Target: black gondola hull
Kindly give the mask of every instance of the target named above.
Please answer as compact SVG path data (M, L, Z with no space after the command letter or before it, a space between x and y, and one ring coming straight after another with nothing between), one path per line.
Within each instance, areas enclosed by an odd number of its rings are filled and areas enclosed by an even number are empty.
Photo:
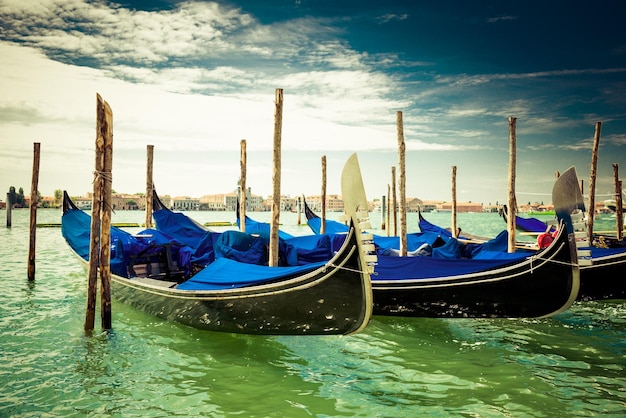
M577 297L580 283L574 238L562 231L553 245L524 262L483 272L460 276L420 279L380 280L373 276L372 283L374 294L374 315L421 317L471 318L520 317L543 317L553 315L568 309Z
M371 278L374 295L373 314L387 316L461 318L488 318L505 317L509 318L550 316L565 311L576 300L581 284L574 234L568 234L563 228L551 246L539 252L527 262L519 262L506 267L462 276L451 276L424 279L416 278L387 280L375 273ZM305 201L305 212L309 220L318 216L308 208ZM380 256L378 269L380 273L380 263L384 263L384 257Z
M579 299L584 301L595 300L620 299L626 299L626 252L622 252L611 256L591 258L592 265L580 267L581 281Z
M352 231L349 240L328 264L307 274L282 278L277 282L234 289L210 291L177 290L174 282L141 278L125 278L113 274L111 278L111 289L113 298L162 319L174 321L200 329L223 332L268 335L331 335L355 333L363 329L369 321L371 314L372 292L368 274L362 269L356 235Z

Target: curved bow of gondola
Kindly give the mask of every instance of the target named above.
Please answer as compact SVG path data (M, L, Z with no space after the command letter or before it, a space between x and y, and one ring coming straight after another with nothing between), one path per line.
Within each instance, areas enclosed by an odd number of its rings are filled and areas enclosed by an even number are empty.
M63 214L71 210L79 210L79 209L74 203L71 199L68 193L64 189L63 194L63 203L62 201Z
M153 213L154 212L161 210L165 210L169 211L168 207L164 205L159 196L157 193L155 188L153 188L152 193L153 197L152 206Z
M184 215L184 214L170 210L162 201L154 188L153 190L153 202L152 215L155 221L157 231L158 230L167 230L166 225L175 225L176 230L182 230L186 236L196 240L202 239L206 233L210 231L209 229L193 219Z
M524 218L516 215L515 220L516 224L516 228L522 231L532 233L543 233L549 230L550 232L554 233L556 230L556 228L550 226L546 223L538 219L533 217L529 218ZM505 223L508 223L508 207L505 203L499 212Z
M319 216L318 215L314 213L308 205L304 196L303 197L303 201L305 217L309 220L319 218Z
M452 238L452 233L448 230L442 227L433 224L424 218L421 212L422 211L418 211L418 225L421 232L434 232L444 236L448 238Z

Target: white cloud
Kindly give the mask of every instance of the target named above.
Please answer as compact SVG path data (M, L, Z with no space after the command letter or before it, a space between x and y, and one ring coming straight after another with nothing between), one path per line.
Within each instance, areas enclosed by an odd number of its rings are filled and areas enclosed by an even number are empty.
M32 142L41 142L43 159L40 189L49 195L54 189L65 187L81 192L89 190L92 179L93 147L95 124L95 94L99 93L112 107L114 118L114 169L117 173L113 184L116 189L127 190L118 182L127 181L129 190L141 190L141 180L137 183L137 165L143 165L146 144L152 144L165 160L174 152L178 157L199 152L207 154L206 166L214 165L210 158L211 153L225 151L237 153L240 139L247 139L250 153L271 149L273 136L274 89L267 88L264 92L242 90L236 94L206 95L191 93L182 94L173 91L189 91L202 86L202 81L224 77L244 79L250 75L237 69L225 68L209 71L200 69L132 70L127 74L140 72L151 83L135 83L109 77L110 72L49 61L39 50L0 42L0 54L5 58L0 70L0 88L4 93L0 100L0 108L12 110L3 114L0 126L2 146L1 188L29 184L29 164L23 163L31 158ZM361 149L393 149L395 132L393 111L380 113L381 109L391 108L385 98L384 80L368 73L349 72L296 74L284 80L285 106L283 120L283 151L297 150L317 153ZM168 162L174 172L186 172L192 165L184 160Z
M401 21L405 20L409 18L409 15L405 13L400 14L390 13L377 17L376 21L381 24L385 24L388 23L392 21Z

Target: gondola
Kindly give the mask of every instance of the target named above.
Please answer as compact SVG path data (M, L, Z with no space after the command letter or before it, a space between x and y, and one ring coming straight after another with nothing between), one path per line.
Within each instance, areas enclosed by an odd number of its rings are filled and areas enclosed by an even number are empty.
M555 234L553 242L545 249L538 251L522 249L510 254L503 249L508 240L506 232L493 239L481 244L464 244L447 234L439 233L440 242L435 245L431 256L403 257L392 256L380 251L372 284L374 295L374 315L427 317L546 317L565 311L577 297L580 283L577 253L574 234L566 231L566 225L562 223ZM320 218L305 205L305 214L312 231L319 233ZM334 221L326 221L327 228L336 229L343 227L341 223ZM555 185L555 191L567 186L562 182ZM374 235L374 243L383 238Z
M202 237L189 231L195 230L192 220L189 225L179 225L179 233L187 236L186 240L196 240L192 246L152 228L134 235L115 227L111 227L111 290L113 298L166 320L176 321L196 328L222 332L269 335L323 335L356 333L364 329L370 319L372 311L371 269L366 260L367 254L358 225L352 222L344 244L329 260L298 265L272 267L236 261L236 257L215 257L215 251L226 235L217 235L206 230ZM88 264L91 216L76 207L65 191L63 208L62 233L70 248L84 265ZM245 257L245 251L233 245L233 252Z
M579 239L577 244L579 256L580 286L578 300L583 301L617 299L626 299L626 281L623 276L626 269L626 240L605 239L598 236L594 245L590 245L588 239ZM562 220L569 225L570 232L576 232L580 236L586 236L583 225L580 231L574 231L574 224L571 219L570 212L578 212L578 217L584 220L585 216L585 207L583 197L579 187L578 179L575 168L571 167L561 175L561 182L567 182L569 186L562 188L566 191L565 198L571 202L566 210L555 210L556 219ZM539 240L554 234L554 227L549 224L535 218L523 218L516 215L516 226L523 231L536 234ZM419 225L421 230L425 231L446 230L429 222L420 215ZM505 209L502 214L506 222L508 213Z

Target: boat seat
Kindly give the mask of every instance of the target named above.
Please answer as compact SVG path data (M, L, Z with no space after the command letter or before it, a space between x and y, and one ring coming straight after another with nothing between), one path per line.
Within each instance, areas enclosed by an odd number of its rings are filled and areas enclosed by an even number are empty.
M182 281L185 275L185 271L180 268L175 258L175 252L172 247L176 244L169 243L159 244L152 243L138 254L129 256L128 268L130 277L144 277L169 280L174 279Z

